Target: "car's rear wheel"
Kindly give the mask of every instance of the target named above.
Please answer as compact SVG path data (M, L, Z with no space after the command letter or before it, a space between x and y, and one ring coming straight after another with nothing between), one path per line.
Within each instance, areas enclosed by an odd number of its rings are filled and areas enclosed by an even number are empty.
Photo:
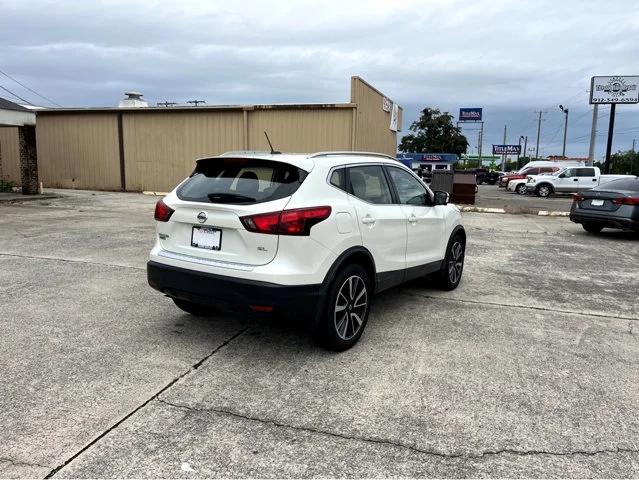
M537 196L542 197L546 197L550 196L553 192L552 187L549 185L541 185L537 187L536 192Z
M445 259L441 269L437 274L437 286L444 290L453 290L458 286L462 276L465 257L465 242L462 234L456 234L449 242L446 253Z
M188 313L196 316L205 317L213 315L214 311L212 307L183 300L182 299L172 298L176 306L182 310Z
M333 280L326 297L326 302L322 312L312 332L315 340L325 347L335 351L343 351L353 346L359 340L366 325L369 313L372 293L370 280L367 272L362 266L354 264L348 266L340 271Z
M525 184L521 184L516 187L516 191L518 194L523 195L527 193L527 188Z
M589 223L585 223L587 224L582 224L582 227L588 232L594 234L600 233L603 228L602 226L595 224Z

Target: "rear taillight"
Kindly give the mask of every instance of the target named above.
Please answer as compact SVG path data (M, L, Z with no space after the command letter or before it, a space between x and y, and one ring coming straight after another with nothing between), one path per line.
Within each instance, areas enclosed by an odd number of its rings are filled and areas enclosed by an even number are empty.
M612 200L613 203L617 205L639 205L639 197L624 197L622 198L617 198Z
M329 217L331 213L331 207L326 206L286 210L280 212L276 212L240 217L240 220L247 230L258 233L286 235L308 236L312 227L313 226Z
M584 200L586 198L578 194L573 194L573 202L579 202Z
M156 221L165 222L169 220L171 216L174 212L173 208L172 210L162 199L156 203L154 217Z

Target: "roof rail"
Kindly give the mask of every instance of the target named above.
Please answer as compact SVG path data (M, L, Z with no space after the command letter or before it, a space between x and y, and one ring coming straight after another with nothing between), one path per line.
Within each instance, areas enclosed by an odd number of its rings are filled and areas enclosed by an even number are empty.
M236 151L231 151L225 152L217 156L221 157L237 155L272 155L272 152L268 151L255 151L243 150L240 150Z
M325 156L369 156L387 158L394 160L396 160L396 158L385 154L373 152L349 151L329 151L327 152L318 152L313 154L308 157L311 158L315 158Z

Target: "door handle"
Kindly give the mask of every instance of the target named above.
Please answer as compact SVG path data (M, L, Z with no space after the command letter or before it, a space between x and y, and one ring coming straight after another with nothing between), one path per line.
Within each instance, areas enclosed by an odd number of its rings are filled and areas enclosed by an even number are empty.
M573 181L577 182L578 180L578 178L574 178Z
M598 180L595 178L593 178L592 181L595 182Z
M362 219L362 223L367 225L371 225L375 223L376 221L375 219L369 216L367 216Z
M408 221L411 223L416 223L418 219L417 218L414 214L412 214L408 217Z

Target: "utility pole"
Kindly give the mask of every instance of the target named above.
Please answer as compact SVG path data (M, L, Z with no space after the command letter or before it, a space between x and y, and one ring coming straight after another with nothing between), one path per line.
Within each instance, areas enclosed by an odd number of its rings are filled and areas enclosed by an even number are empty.
M611 167L610 162L614 127L616 104L611 102L610 107L610 117L607 142L606 153L604 168L604 173L609 175Z
M157 102L157 106L162 106L167 107L175 105L177 105L177 103L175 102L170 102L167 101L163 102Z
M539 157L539 149L540 135L541 127L542 115L542 111L539 111L538 126L537 137L535 158L538 159Z
M565 114L565 120L564 131L563 142L562 157L566 159L566 157L565 153L566 149L567 129L569 109L564 107L562 106L564 105L559 105L560 110Z
M635 150L635 145L636 139L633 139L632 146L632 151L634 154Z
M502 160L501 171L505 171L506 161L506 154L503 154L502 156ZM505 145L507 141L507 125L505 125L504 128L503 145Z
M595 144L597 128L598 112L598 108L599 104L595 102L593 110L593 114L591 130L591 134L588 158L590 163L594 163L595 149Z
M201 102L203 104L207 102L203 100L190 100L185 103L187 103L192 104L197 107Z
M478 167L481 167L482 163L482 153L483 137L484 123L482 120L479 134L478 151Z

